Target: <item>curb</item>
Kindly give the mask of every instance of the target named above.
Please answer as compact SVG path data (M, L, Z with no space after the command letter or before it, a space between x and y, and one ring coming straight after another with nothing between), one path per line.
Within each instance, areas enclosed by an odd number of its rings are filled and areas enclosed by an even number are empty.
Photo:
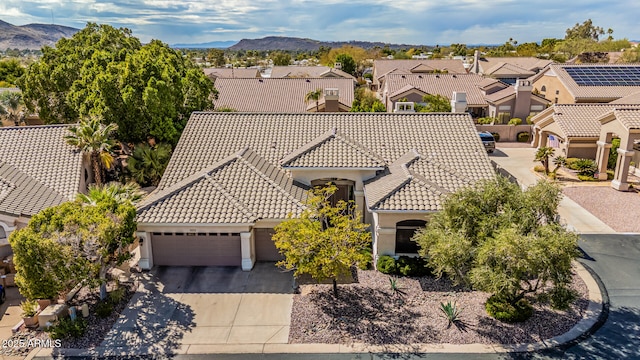
M603 325L608 315L608 293L597 275L589 267L575 260L576 271L586 284L588 291L589 304L582 319L572 329L561 335L534 343L512 344L463 344L459 345L449 344L399 344L379 345L357 344L346 345L338 344L228 344L206 345L183 345L166 355L239 354L334 354L377 353L510 353L529 352L556 349L566 349L585 339ZM91 350L81 349L57 349L45 348L35 349L24 359L49 359L61 356L68 358L82 357L107 358L112 357L158 355L158 348L138 348L135 354L130 353L128 348L103 348L99 347Z

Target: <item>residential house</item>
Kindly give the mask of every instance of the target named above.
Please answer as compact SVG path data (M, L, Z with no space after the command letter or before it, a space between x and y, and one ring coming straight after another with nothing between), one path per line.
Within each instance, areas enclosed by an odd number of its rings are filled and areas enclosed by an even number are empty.
M344 78L351 79L356 83L356 78L350 74L339 69L326 66L274 66L271 71L270 78Z
M621 139L621 144L618 150L619 159L615 174L613 187L619 190L626 190L628 186L626 180L631 160L637 164L640 160L640 127L640 104L556 104L532 118L534 125L533 131L534 135L532 145L536 147L548 146L558 149L557 156L595 159L598 163L600 179L606 180L607 163L612 140L615 136Z
M535 90L533 91L538 93L554 103L561 104L590 103L608 103L640 91L640 64L552 64L531 79Z
M533 57L481 57L477 50L474 55L474 60L470 72L499 80L508 84L515 85L518 79L526 79L532 77L553 62L552 60L546 60Z
M246 78L220 78L216 80L215 86L219 93L218 97L214 102L214 108L230 108L240 112L285 112L290 113L313 112L342 112L350 110L354 99L354 85L352 79L342 78ZM318 101L311 101L305 102L305 96L310 92L318 89L322 90L322 94Z
M259 78L261 77L259 69L255 68L202 68L205 75L215 82L216 79L221 78Z
M505 123L515 116L525 119L532 113L536 113L543 110L549 104L547 100L532 93L532 89L526 80L519 81L514 87L495 79L488 79L475 74L391 74L386 77L385 86L382 92L382 98L389 111L395 111L397 102L404 102L423 103L423 96L427 94L440 95L452 100L453 93L466 94L466 110L475 118L487 116L500 118ZM465 106L461 106L464 112Z
M148 269L155 265L233 265L250 271L256 261L273 261L282 259L271 238L275 226L286 219L288 214L297 215L304 209L309 188L332 183L337 186L336 199L353 200L372 233L374 255L416 254L417 246L409 240L417 228L425 225L429 215L440 210L443 196L462 187L493 176L493 169L469 114L385 113L345 113L311 114L198 112L192 114L158 188L138 207L138 235L141 240L141 268Z
M68 132L70 125L51 125L47 126L19 127L0 127L0 256L6 256L10 251L7 239L11 232L26 225L30 217L44 209L74 199L77 193L85 191L91 170L87 162L83 162L83 155L75 148L65 142L64 137Z
M458 74L466 74L467 72L463 61L459 59L455 60L449 59L432 59L428 60L422 59L400 60L379 59L374 61L372 90L382 90L387 76L391 74L431 74L435 73Z

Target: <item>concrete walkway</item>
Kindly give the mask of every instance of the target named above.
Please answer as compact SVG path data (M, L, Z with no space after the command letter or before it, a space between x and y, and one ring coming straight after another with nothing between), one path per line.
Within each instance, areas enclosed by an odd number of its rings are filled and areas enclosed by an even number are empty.
M498 169L502 169L512 176L516 178L521 186L526 187L534 184L542 178L532 170L536 164L533 160L535 156L536 149L532 148L515 148L499 147L499 143L495 153L490 155L491 160L496 164ZM613 229L589 212L568 197L563 197L558 210L562 223L572 230L582 234L609 234L616 233Z

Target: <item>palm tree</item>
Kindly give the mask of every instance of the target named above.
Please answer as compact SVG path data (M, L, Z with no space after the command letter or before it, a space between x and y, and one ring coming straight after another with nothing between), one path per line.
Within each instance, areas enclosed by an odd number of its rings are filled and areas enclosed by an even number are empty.
M549 157L552 157L554 153L554 148L550 147L540 147L537 151L535 155L535 161L541 161L545 169L545 175L549 175Z
M67 143L78 148L84 153L89 155L94 175L95 182L100 186L103 182L103 168L108 169L112 167L115 161L112 152L117 144L115 140L109 138L112 132L116 131L118 127L113 123L107 125L101 124L99 118L94 117L82 120L78 126L68 128L71 134L64 136Z
M147 144L140 144L136 146L131 157L128 160L127 168L131 175L135 180L139 184L143 186L157 186L167 166L171 156L171 146L168 144L160 143L153 147Z
M88 187L88 191L85 195L81 193L77 195L77 200L85 204L93 205L94 206L102 202L115 202L116 205L127 203L134 204L141 200L145 196L145 192L141 191L139 185L133 182L122 184L115 182L105 184L101 185L93 184Z
M319 110L319 106L318 102L322 95L322 89L318 88L316 90L312 90L307 93L304 98L305 104L309 103L311 101L315 101L316 107L316 112L320 111Z
M0 115L6 115L7 119L14 122L15 126L19 126L20 122L24 119L22 95L16 92L7 92L0 93Z

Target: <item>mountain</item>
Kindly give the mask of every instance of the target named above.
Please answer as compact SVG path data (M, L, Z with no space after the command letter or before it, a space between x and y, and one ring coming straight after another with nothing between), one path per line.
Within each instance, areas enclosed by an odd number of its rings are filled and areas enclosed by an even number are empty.
M270 36L265 38L255 39L244 39L227 49L232 50L280 50L293 51L297 50L306 51L313 51L317 50L322 46L334 48L338 48L347 45L369 49L377 46L381 48L387 46L392 49L408 48L422 46L420 45L394 44L389 44L381 42L355 41L320 41L306 38L286 37Z
M61 37L70 37L80 30L78 29L60 25L38 24L31 24L20 26L16 26L0 20L0 49L4 50L8 48L28 49L36 50L41 48L46 45L53 46Z
M190 44L172 44L171 47L177 49L191 49L212 48L225 49L237 43L237 41L215 41L213 42L202 43Z

